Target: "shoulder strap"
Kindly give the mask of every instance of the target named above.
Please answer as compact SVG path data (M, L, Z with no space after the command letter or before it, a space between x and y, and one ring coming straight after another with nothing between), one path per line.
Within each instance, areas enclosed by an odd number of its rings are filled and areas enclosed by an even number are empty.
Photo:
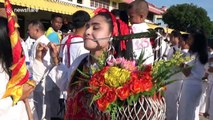
M63 47L63 50L65 46L67 46L67 50L68 62L68 67L70 67L70 46L71 40L75 37L82 37L78 35L69 35L68 38L65 43Z

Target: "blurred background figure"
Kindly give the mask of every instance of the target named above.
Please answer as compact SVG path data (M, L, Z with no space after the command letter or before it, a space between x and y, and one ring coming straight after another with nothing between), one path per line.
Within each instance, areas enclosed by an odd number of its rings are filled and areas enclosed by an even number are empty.
M73 27L72 23L69 18L68 16L65 16L63 19L63 24L61 28L63 39L65 37L71 33L72 33L74 28ZM72 17L70 17L70 18L71 18Z
M50 41L51 42L58 44L61 42L62 36L62 32L60 30L62 26L63 22L63 18L61 14L52 14L51 19L51 28L50 26L46 32L46 35L47 37Z
M167 55L169 51L170 47L169 43L168 42L167 33L165 33L164 28L160 27L156 27L155 30L160 36L158 39L154 40L154 47L153 45L154 49L154 59L155 61L162 60L167 60Z

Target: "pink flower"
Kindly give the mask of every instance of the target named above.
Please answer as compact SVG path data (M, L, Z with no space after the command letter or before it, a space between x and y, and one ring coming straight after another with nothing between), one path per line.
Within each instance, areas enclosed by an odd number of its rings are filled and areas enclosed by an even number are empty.
M121 64L121 68L122 66L123 68L128 70L131 71L135 71L137 69L136 64L136 62L134 61L128 61L127 60L123 61L123 63Z

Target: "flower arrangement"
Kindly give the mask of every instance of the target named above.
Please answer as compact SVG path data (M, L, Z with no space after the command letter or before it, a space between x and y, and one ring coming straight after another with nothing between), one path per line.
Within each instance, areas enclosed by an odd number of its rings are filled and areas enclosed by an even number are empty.
M143 52L140 56L138 60L127 60L124 58L114 58L108 61L102 57L99 57L103 59L98 59L98 67L92 69L92 74L89 80L88 85L89 85L88 90L90 93L94 94L93 99L91 103L95 102L99 110L103 112L107 111L110 112L111 119L115 119L115 115L118 109L124 106L125 104L132 105L139 99L141 95L148 96L153 96L157 93L161 92L165 86L171 82L165 81L173 75L181 71L182 69L178 67L183 62L189 60L189 58L183 57L180 52L176 52L172 59L167 61L159 61L154 63L154 65L144 65ZM178 68L180 69L172 70L174 68Z

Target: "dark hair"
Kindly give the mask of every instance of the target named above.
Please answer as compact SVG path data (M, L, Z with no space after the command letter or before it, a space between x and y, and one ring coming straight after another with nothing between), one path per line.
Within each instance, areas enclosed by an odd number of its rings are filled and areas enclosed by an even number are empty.
M202 64L206 64L208 60L208 54L207 43L207 39L203 31L201 30L196 30L191 32L192 37L193 41L192 39L192 45L190 47L189 51L192 53L198 53L199 59Z
M2 17L0 17L0 61L3 69L9 76L11 72L9 68L12 64L12 52L10 40L8 33L9 33L8 30L7 23L8 25L7 19Z
M51 16L51 20L53 20L58 17L59 17L63 19L62 15L60 14L52 14Z
M105 12L101 12L96 15L94 16L98 16L98 15L102 16L106 18L107 22L109 25L109 29L112 33L113 29L113 25L112 18L109 13Z
M131 8L135 9L135 10L137 14L141 14L141 12L144 16L144 18L147 18L149 10L149 7L148 2L147 2L144 0L136 0L132 2L129 4L128 10L129 9L133 9Z
M212 50L213 48L213 39L210 39L209 37L208 42L208 48L209 46Z
M111 13L116 17L120 17L120 10L118 9L114 9L110 11L112 12Z
M173 30L171 33L172 36L176 37L181 38L181 34L180 31L176 30Z
M128 25L129 19L128 14L126 10L121 10L120 13L120 19Z
M43 23L42 23L38 20L34 20L30 21L29 25L32 24L33 26L37 26L41 31L45 31L45 29Z
M182 34L181 36L183 41L187 42L185 41L189 40L189 34Z
M154 29L157 33L158 32L162 35L166 34L165 33L165 30L161 27L157 27Z
M127 24L128 24L129 19L128 21L128 14L126 10L113 9L112 11L111 9L111 13L116 17L120 17L118 18Z
M74 24L72 24L75 29L77 29L83 27L90 19L90 15L86 12L82 10L78 10L80 11L75 12L72 17L72 23Z

